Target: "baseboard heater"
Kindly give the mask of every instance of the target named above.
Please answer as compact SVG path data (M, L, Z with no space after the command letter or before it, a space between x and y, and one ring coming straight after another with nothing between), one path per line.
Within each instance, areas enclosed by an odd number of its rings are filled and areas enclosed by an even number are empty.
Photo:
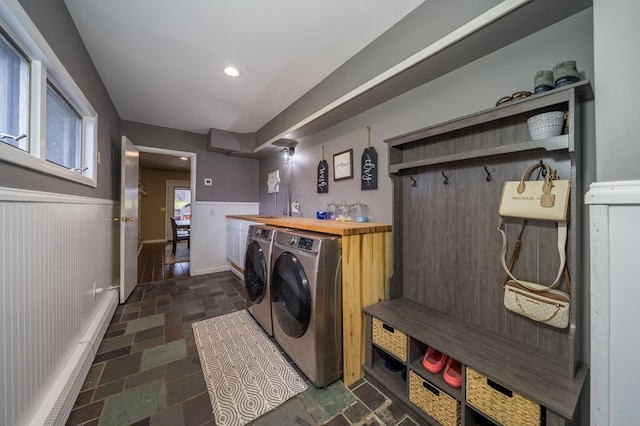
M104 299L93 320L62 371L51 388L31 422L31 426L64 426L68 419L95 357L99 345L113 316L119 300L119 294L117 290L111 290L104 295Z

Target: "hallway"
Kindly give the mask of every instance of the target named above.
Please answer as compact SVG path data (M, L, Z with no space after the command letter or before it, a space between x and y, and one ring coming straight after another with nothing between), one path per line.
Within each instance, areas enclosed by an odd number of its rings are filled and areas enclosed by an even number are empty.
M190 274L190 261L184 262L166 263L167 259L167 252L170 251L171 243L148 243L143 245L138 256L138 284L154 282L183 277L188 277ZM186 242L181 242L178 247L186 246Z

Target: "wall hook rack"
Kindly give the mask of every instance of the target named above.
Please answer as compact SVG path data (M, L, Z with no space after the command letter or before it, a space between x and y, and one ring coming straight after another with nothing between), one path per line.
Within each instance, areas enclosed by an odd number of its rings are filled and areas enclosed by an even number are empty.
M486 166L484 166L484 170L486 173L486 178L485 178L487 182L490 182L492 180L492 176L490 172Z
M443 177L445 178L443 182L444 185L448 185L449 183L449 177L445 175L444 171L442 172L441 172Z

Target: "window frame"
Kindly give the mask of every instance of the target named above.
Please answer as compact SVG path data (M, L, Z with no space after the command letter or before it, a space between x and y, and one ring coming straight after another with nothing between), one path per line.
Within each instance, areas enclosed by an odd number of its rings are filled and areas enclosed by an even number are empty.
M5 34L24 54L30 65L30 76L28 124L28 151L23 151L5 143L0 143L0 160L8 162L46 174L93 187L97 187L98 163L97 135L98 131L98 114L21 6L17 0L3 0L0 4L0 23ZM82 166L83 172L77 172L46 160L46 90L49 82L79 114L81 118Z

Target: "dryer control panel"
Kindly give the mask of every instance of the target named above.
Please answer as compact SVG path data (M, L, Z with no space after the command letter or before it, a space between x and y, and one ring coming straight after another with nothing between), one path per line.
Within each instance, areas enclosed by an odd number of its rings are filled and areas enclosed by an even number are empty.
M312 250L313 248L314 242L315 240L311 238L305 237L299 237L297 247L301 249L308 250Z
M322 238L315 238L309 235L300 234L292 232L277 232L275 241L277 245L288 247L286 248L300 250L309 253L318 253L322 244Z

